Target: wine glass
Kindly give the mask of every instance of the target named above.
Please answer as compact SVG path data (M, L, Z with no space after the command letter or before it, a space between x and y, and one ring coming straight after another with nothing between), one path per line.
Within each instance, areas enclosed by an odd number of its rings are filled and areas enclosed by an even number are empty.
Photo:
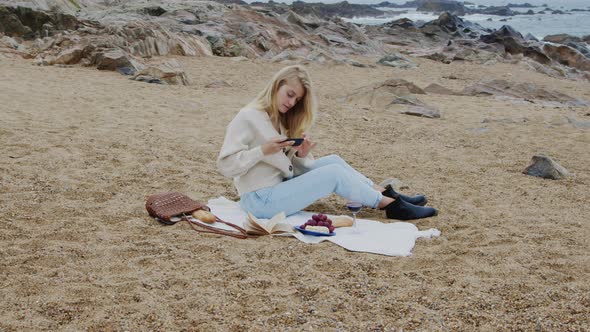
M356 231L358 231L356 218L356 214L361 210L363 205L361 203L353 201L348 201L350 202L347 202L346 206L349 211L351 211L353 219L353 229Z

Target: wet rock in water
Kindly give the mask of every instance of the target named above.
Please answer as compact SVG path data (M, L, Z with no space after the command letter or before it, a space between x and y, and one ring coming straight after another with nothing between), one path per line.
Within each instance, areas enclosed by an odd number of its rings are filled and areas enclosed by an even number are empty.
M579 52L585 56L585 57L590 59L590 49L587 45L588 41L583 40L583 38L573 36L566 34L558 34L556 35L550 35L543 38L543 41L552 42L550 43L560 44L571 47Z
M459 93L450 89L435 83L433 83L424 88L424 91L428 94L432 94L451 95L460 95Z
M533 41L537 42L539 41L535 36L530 33L529 33L523 38L528 41Z
M427 0L418 2L418 6L416 11L429 12L433 12L437 13L442 12L446 12L451 13L455 15L459 15L463 16L466 12L466 7L461 3L453 1L428 0Z
M482 14L490 15L503 16L513 16L517 13L513 11L507 6L491 6L489 7L477 10L476 12Z
M543 42L544 41L560 44L565 44L568 42L581 42L582 40L580 37L572 36L568 34L556 34L554 35L548 35L543 38Z
M400 112L404 114L415 116L430 118L439 118L441 117L440 112L438 109L432 107L426 106L412 106Z
M405 69L409 69L416 68L417 66L414 62L409 59L398 54L391 54L385 56L378 60L378 64Z
M551 159L550 157L543 154L539 154L532 157L532 163L522 173L533 176L540 177L547 179L552 179L556 180L561 179L569 175L569 172L563 167Z
M190 85L190 81L180 65L175 59L171 59L159 65L154 66L150 66L146 68L139 71L133 79L137 79L139 77L149 77L153 78L158 79L169 84L178 85L176 84Z

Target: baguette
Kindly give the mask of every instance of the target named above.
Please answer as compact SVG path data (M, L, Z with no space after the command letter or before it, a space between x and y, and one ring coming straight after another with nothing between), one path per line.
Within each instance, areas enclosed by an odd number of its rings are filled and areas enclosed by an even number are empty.
M210 224L214 223L217 219L217 217L210 212L205 210L197 210L192 213L192 216L197 219L203 222Z
M350 227L353 225L353 221L352 217L344 215L340 215L342 216L337 216L332 218L332 223L333 227L337 228L342 227Z

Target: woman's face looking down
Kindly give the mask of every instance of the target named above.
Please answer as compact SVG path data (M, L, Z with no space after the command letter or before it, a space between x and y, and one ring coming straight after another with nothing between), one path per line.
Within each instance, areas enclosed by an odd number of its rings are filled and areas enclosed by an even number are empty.
M280 113L286 113L303 98L305 94L305 90L299 79L292 79L284 81L277 91L276 106Z

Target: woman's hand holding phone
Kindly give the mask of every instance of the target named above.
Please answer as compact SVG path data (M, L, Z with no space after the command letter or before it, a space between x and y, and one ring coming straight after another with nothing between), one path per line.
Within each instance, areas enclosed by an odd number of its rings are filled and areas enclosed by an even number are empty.
M266 143L261 146L262 151L264 155L268 155L276 153L280 151L284 148L290 146L294 145L294 141L285 141L284 135L283 137L276 137L272 139Z
M302 134L303 142L298 146L291 147L297 151L297 156L301 158L305 158L308 154L308 153L318 144L314 142L304 133Z

